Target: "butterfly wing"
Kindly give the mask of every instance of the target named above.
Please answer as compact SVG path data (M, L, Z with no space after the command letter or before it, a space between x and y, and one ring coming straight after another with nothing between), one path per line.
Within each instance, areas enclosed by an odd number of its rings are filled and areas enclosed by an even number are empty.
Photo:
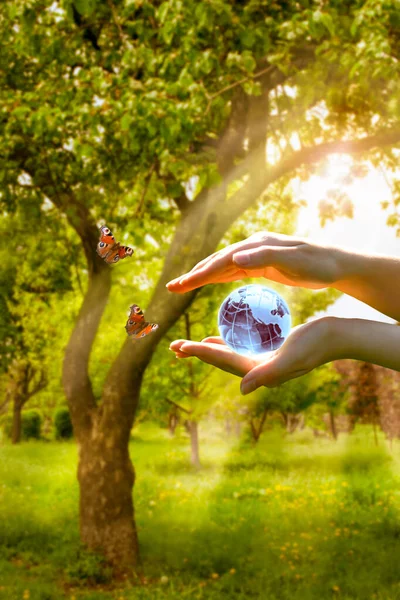
M133 249L127 246L119 246L118 253L119 259L122 259L133 255Z
M142 338L146 336L150 333L158 328L158 324L145 322L141 324L140 323L138 331L136 331L132 334L131 334L134 339L137 339Z
M120 242L115 242L115 239L110 229L106 226L102 226L100 229L100 238L97 247L97 252L101 258L103 258L109 265L117 262L122 259L133 255L133 249L127 246L121 246Z
M102 242L106 244L111 245L115 244L115 239L110 229L106 226L102 226L100 229L100 242Z
M125 327L128 335L136 339L144 337L154 330L158 328L158 324L150 323L145 321L143 312L138 305L133 304L130 308L130 314L127 322Z
M100 237L99 242L97 246L97 252L100 257L106 260L106 262L114 262L108 260L109 255L115 247L115 239L110 229L103 225L100 229ZM113 257L114 259L115 253Z
M107 250L104 254L103 258L108 264L112 264L118 262L120 257L119 256L119 251L120 247L119 243L116 243L112 246L107 246ZM99 246L102 243L100 242Z

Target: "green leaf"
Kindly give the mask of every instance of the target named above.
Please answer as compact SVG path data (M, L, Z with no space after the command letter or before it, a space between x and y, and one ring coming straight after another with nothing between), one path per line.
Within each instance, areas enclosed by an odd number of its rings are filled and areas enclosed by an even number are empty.
M242 63L245 68L247 72L253 72L256 66L256 62L253 56L250 52L246 51L242 53Z
M163 2L158 9L157 14L159 20L162 24L165 22L168 12L170 8L170 3L168 2Z
M96 6L96 0L74 0L74 5L77 11L83 16L90 16L93 12Z
M316 23L321 23L329 32L332 36L334 35L335 31L334 24L331 16L329 13L323 12L319 10L315 10L313 14L313 21Z
M125 113L121 119L120 122L121 129L122 131L126 131L130 128L132 121L132 115L129 113Z
M248 29L247 29L242 32L241 31L240 38L241 44L246 48L252 48L256 40L254 32Z

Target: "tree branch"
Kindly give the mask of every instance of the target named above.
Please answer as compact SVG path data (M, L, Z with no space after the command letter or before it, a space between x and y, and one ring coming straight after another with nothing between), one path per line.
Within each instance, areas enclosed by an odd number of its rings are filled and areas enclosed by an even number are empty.
M364 152L371 149L387 145L392 145L400 142L400 128L395 128L355 140L335 141L322 143L311 147L304 147L271 167L266 166L264 172L260 174L254 173L230 199L225 208L231 224L263 194L269 185L285 175L304 165L310 165L318 162L327 156L335 153L354 154ZM261 148L248 155L236 171L241 174L245 171L251 172L252 165L259 164Z
M30 399L30 398L38 393L48 385L48 380L45 372L41 371L39 380L36 383L26 395L26 399L24 403ZM33 376L32 375L31 380L36 373L36 371Z
M142 211L146 194L151 180L152 175L156 167L156 166L155 162L150 168L145 178L145 180L141 197L136 210L133 217L137 217L141 216Z
M181 406L175 402L169 399L170 398L165 398L166 401L170 404L174 406L180 410L190 415L192 412L192 411L185 408Z
M274 65L269 65L268 67L261 70L249 76L247 76L223 88L217 92L211 95L208 99L209 101L205 113L206 114L208 113L211 106L212 100L213 100L227 91L232 89L248 81L256 79L270 72L276 68Z

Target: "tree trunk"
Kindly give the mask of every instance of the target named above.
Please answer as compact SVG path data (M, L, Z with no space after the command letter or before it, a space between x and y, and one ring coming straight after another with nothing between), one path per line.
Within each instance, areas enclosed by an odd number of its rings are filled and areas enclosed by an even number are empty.
M137 569L139 561L139 550L136 526L134 516L132 493L135 475L126 444L121 443L114 438L104 436L98 441L90 440L80 447L79 457L78 478L80 486L80 529L82 542L91 550L101 552L113 564L116 574L126 573Z
M377 431L377 425L375 419L373 422L373 427L374 437L375 445L377 446L379 445Z
M175 431L177 426L179 422L179 418L176 412L170 412L168 415L168 427L170 435L173 436L175 435Z
M231 418L226 418L225 421L225 431L227 436L230 436L232 432L232 422Z
M338 434L337 436L337 431L335 419L335 416L332 410L330 410L329 413L329 420L331 432L334 439L337 440Z
M235 424L235 434L239 439L240 435L241 437L242 425L240 421L236 421Z
M267 416L268 410L269 409L265 409L262 414L258 423L258 425L256 419L251 418L250 421L250 426L254 443L257 443L263 431L264 424Z
M260 433L253 419L250 419L250 429L252 436L253 443L256 444L258 441L260 434Z
M302 422L302 415L287 413L285 421L286 423L286 429L288 433L293 434Z
M19 444L21 439L22 421L21 413L22 409L22 404L15 398L13 405L13 411L12 434L12 444Z
M199 453L198 427L198 421L187 421L189 426L191 445L191 463L195 468L200 469L201 465Z

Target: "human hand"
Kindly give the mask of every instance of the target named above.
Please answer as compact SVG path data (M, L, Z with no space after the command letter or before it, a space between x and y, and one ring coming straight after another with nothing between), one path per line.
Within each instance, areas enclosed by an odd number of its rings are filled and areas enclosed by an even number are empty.
M338 332L338 325L343 320L332 317L324 317L294 328L282 346L277 350L263 357L251 358L242 356L232 351L223 341L221 337L209 337L200 342L177 340L171 343L170 349L175 352L178 358L196 357L223 370L244 378L241 383L241 391L244 395L249 393L261 386L275 387L289 380L305 374L320 365L342 357L341 336Z
M211 255L200 262L189 272L169 282L166 287L173 292L184 293L204 285L212 283L223 283L242 279L246 277L264 277L269 280L293 286L299 286L316 289L332 286L340 277L341 272L340 261L341 252L333 247L322 246L304 239L285 235L266 232L259 232L242 241L231 245Z

